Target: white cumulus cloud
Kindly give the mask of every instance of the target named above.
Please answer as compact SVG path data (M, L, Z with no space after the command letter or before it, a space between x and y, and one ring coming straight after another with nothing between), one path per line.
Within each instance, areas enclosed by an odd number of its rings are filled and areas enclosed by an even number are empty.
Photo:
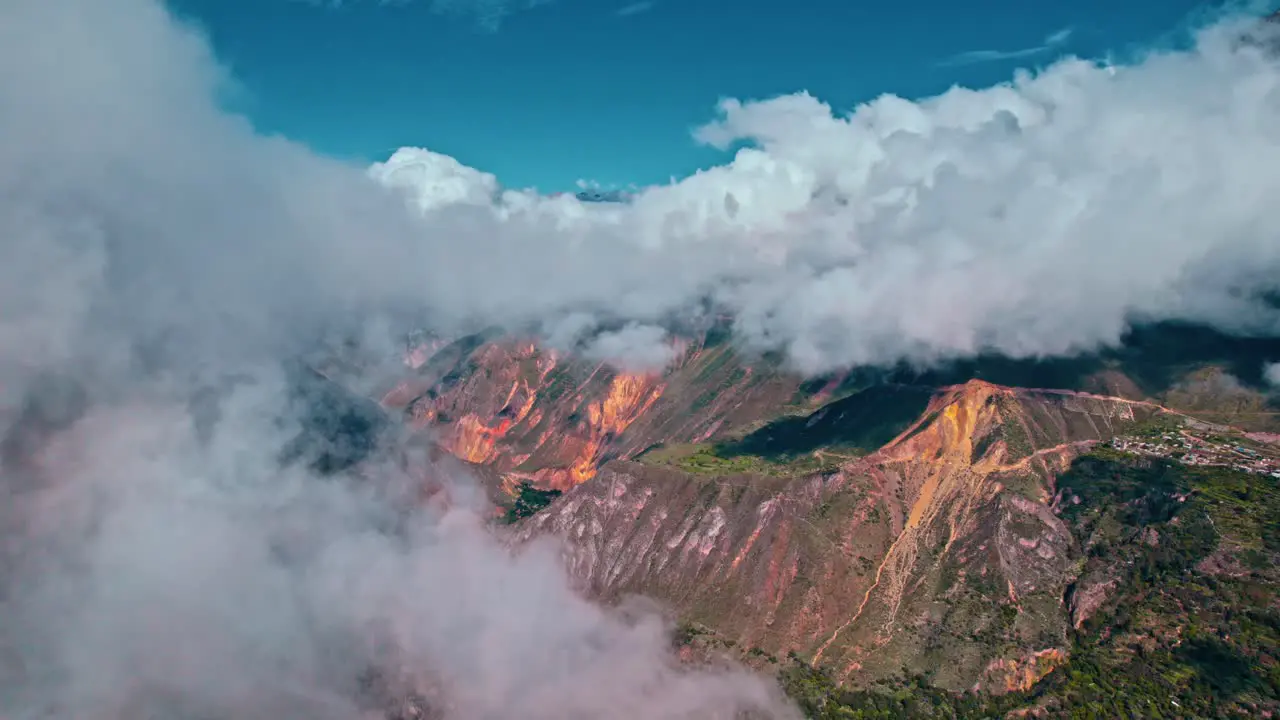
M1280 123L1280 66L1257 46L1239 43L1240 22L1224 21L1201 32L1191 50L1155 52L1125 67L1067 58L1037 74L1019 73L1008 83L984 89L957 88L919 102L887 95L842 113L805 93L756 101L724 100L717 119L697 131L697 139L722 148L746 141L730 162L680 181L641 190L625 205L587 207L563 196L551 199L508 190L486 213L443 207L423 217L424 232L466 224L469 252L451 245L450 276L433 299L452 316L527 317L531 323L574 312L649 324L711 306L734 315L739 339L759 349L782 349L799 369L817 372L856 363L926 362L991 350L1017 357L1069 354L1117 342L1131 322L1170 319L1207 322L1232 331L1275 331L1278 313L1256 297L1276 287L1280 260L1271 200L1280 188Z
M1265 365L1263 374L1266 381L1275 387L1280 388L1280 362L1273 362Z
M369 170L371 176L388 187L401 189L409 193L420 211L429 211L442 206L457 204L487 205L492 203L499 187L496 177L461 164L452 157L418 148L400 148L386 162L374 164Z

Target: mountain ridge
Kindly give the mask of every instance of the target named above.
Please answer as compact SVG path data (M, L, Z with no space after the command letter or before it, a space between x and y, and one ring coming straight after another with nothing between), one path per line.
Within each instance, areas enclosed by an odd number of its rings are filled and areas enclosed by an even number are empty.
M404 413L412 426L435 430L444 446L456 455L546 487L562 490L590 478L597 466L614 457L635 457L657 445L745 440L771 422L811 415L829 403L865 390L894 386L935 390L979 378L1001 385L1087 393L1159 404L1165 409L1261 432L1280 431L1280 415L1274 401L1258 391L1263 363L1280 355L1280 339L1233 338L1192 327L1170 326L1135 331L1130 345L1095 356L1042 361L1008 361L998 358L960 362L940 371L856 369L811 380L796 376L769 358L744 355L714 332L677 340L674 360L664 372L628 373L560 351L544 349L530 340L468 336L448 342L434 340L411 347L412 372L377 393L385 410ZM916 420L916 413L889 397L886 403L862 411L864 415L893 416L898 424ZM883 430L861 450L868 453L893 437ZM928 395L912 400L923 408Z
M1052 707L1075 700L1043 696L1097 649L1117 605L1132 602L1123 564L1096 568L1096 545L1074 514L1096 502L1073 487L1081 467L1099 467L1097 458L1122 457L1126 463L1183 461L1172 452L1223 460L1232 446L1265 438L1275 400L1230 372L1251 356L1267 356L1275 342L1209 338L1176 328L1171 337L1147 334L1145 350L1120 349L1110 361L991 362L943 371L872 371L865 368L809 380L793 375L768 358L750 358L711 335L686 339L663 373L633 373L510 338L464 338L412 348L408 374L374 393L383 408L480 472L500 506L520 498L505 533L516 545L549 534L565 541L565 565L583 593L609 603L637 593L656 599L680 622L697 658L722 655L778 673L794 694L827 708L877 705L886 686L951 708L962 697L986 698L982 707ZM984 378L1066 378L1068 387L1004 385ZM1245 417L1250 435L1218 420ZM1236 550L1211 562L1238 567Z
M837 677L853 677L864 669L860 646L873 646L890 639L927 536L973 524L968 505L984 506L999 498L1014 511L1043 521L1051 517L1052 486L1037 484L1038 498L1025 497L1032 485L1009 489L1011 476L1026 471L1048 479L1081 449L1108 436L1110 421L1135 422L1132 402L1048 395L1052 401L1031 411L999 407L1010 402L1045 402L1040 396L976 381L940 392L920 420L879 451L844 463L834 472L771 479L775 492L750 473L699 482L668 468L655 469L633 461L616 461L604 467L598 479L569 491L546 510L526 521L525 538L549 532L569 538L572 571L597 596L640 589L691 610L704 624L726 626L714 616L733 612L712 607L716 598L749 599L761 624L743 627L734 639L776 654L794 652L818 662L833 661ZM1057 413L1058 427L1093 434L1087 438L1067 434L1060 443L1034 447L1018 458L1005 438L996 438L972 464L975 441L991 428L993 414L1001 412ZM683 482L692 486L721 485L698 517L676 515L678 508L695 506L688 488L671 489ZM796 533L808 536L797 542L859 549L856 555L796 549ZM821 583L796 584L796 577L819 556ZM829 604L830 597L858 597L857 609L846 614ZM725 584L700 601L692 584L721 581ZM662 577L663 570L685 563L688 576ZM1061 539L1060 523L1046 522L1050 544ZM1021 582L1035 592L1034 582L1009 574L1008 592ZM874 596L887 615L863 614ZM742 574L745 563L760 589L753 594ZM1043 552L1032 568L1057 559L1057 551ZM666 492L675 496L655 510L646 507ZM840 506L849 520L842 528L831 506ZM874 628L860 619L877 615ZM1036 440L1050 435L1036 427ZM788 631L768 629L789 622ZM702 562L714 553L722 562ZM977 681L967 678L955 690ZM955 540L948 537L944 554Z

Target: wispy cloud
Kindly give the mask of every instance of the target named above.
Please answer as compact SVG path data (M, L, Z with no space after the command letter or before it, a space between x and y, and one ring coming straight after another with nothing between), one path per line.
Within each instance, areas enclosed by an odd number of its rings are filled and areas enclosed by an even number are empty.
M548 4L553 0L421 0L435 13L442 14L474 17L481 28L488 31L496 31L506 17L516 12ZM397 6L413 4L416 0L295 0L309 4L337 8L362 4Z
M1070 27L1065 27L1047 36L1046 41L1046 45L1051 46L1055 46L1063 44L1073 35L1074 29Z
M1041 44L1030 47L1012 50L981 49L963 52L941 61L938 65L945 66L953 66L1018 59L1044 54L1065 44L1072 37L1073 29L1069 27L1058 30L1047 36Z
M623 6L614 13L618 16L626 17L635 15L646 12L652 9L657 3L653 0L643 0Z

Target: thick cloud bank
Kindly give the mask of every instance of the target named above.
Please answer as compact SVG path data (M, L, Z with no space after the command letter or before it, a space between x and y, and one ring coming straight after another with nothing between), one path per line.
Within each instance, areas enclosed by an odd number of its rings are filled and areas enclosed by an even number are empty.
M763 680L737 671L683 671L671 658L666 630L653 613L604 611L573 593L552 545L534 545L514 554L490 533L482 496L457 468L437 465L390 434L353 479L317 476L306 462L287 462L302 427L281 364L329 334L379 327L422 309L423 289L448 272L449 253L466 248L467 217L446 232L424 229L397 198L356 169L323 159L285 140L261 138L215 105L220 74L202 39L179 26L153 0L7 0L0 4L0 611L0 716L9 719L361 719L396 697L420 692L437 719L729 718L746 706L789 717ZM642 335L630 333L607 346L624 349Z
M9 496L1 516L7 553L3 579L5 621L0 638L0 710L8 718L313 718L341 720L375 716L388 701L420 694L437 718L594 718L618 716L642 718L729 718L744 705L776 706L763 681L735 672L680 672L669 659L668 634L651 613L626 618L588 604L569 589L553 546L533 546L514 557L490 535L473 506L412 511L412 496L375 489L378 472L363 489L320 480L301 471L278 471L271 450L286 438L267 418L276 395L267 388L250 385L222 398L224 417L213 437L201 443L184 409L153 400L93 408L42 446L27 467L5 466ZM466 499L464 485L448 488L456 501Z
M567 197L496 191L491 178L424 151L404 149L371 172L410 189L409 199L433 229L450 228L448 245L428 251L448 256L451 273L431 287L440 306L462 313L550 322L573 309L643 323L663 323L696 307L724 310L734 315L739 338L761 349L782 349L807 372L905 358L919 363L993 350L1018 357L1069 354L1116 342L1130 322L1169 319L1201 320L1231 331L1277 331L1277 311L1257 300L1280 279L1280 239L1274 206L1280 185L1280 66L1256 44L1239 42L1246 21L1227 21L1202 31L1191 50L1158 52L1123 67L1071 59L984 90L957 89L917 103L888 95L841 115L806 93L747 103L727 99L697 138L717 146L747 141L732 162L667 186L649 188L624 205L592 206Z

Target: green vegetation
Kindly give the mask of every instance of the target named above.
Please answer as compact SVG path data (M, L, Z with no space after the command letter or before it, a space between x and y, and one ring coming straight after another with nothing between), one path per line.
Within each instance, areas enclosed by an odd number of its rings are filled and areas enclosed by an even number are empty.
M517 495L513 504L507 511L504 517L504 521L509 524L514 523L523 518L531 516L550 505L557 498L562 494L560 490L542 490L535 488L530 482L522 482L518 488Z
M1035 452L1036 447L1023 422L1019 419L1022 414L1015 399L1001 397L997 401L1006 421L1000 424L998 432L1005 442L1009 459L1020 459L1028 456Z
M679 648L687 646L694 642L695 639L702 637L710 637L714 635L711 630L699 624L687 621L683 621L677 625L673 634L672 640L675 647Z
M736 354L731 347L726 346L710 352L701 362L702 366L694 377L694 384L699 385L707 383L719 372L726 367L731 365L741 371L743 370Z
M540 401L549 405L563 398L576 389L581 380L577 375L576 368L568 365L561 365L552 369L550 373L551 381L541 394Z
M865 453L879 449L908 428L925 410L933 394L933 388L917 386L883 384L873 386L831 403L804 417L787 417L776 420L741 439L724 445L721 455L753 455L776 460L792 459L823 448L830 448Z
M483 333L478 333L459 338L438 349L425 364L418 368L417 374L421 376L442 376L455 369L485 343L489 336Z
M1020 709L1041 717L1086 718L1256 717L1280 711L1280 490L1273 478L1212 467L1189 467L1103 448L1079 459L1057 482L1065 497L1062 514L1083 550L1080 578L1065 599L1071 607L1086 584L1113 579L1111 593L1071 638L1070 659L1029 689L998 695L982 692L948 693L931 685L929 677L904 670L900 677L857 689L839 688L820 671L791 655L778 674L785 689L810 719L888 718L1000 718Z
M1164 413L1159 413L1144 421L1132 425L1125 429L1125 434L1144 439L1158 439L1169 433L1177 433L1185 424L1181 417Z
M357 396L306 366L290 367L289 412L299 428L298 434L282 449L281 461L286 464L297 462L303 463L322 475L330 475L346 471L370 456L376 448L380 434L388 427L390 421L380 407L368 399Z
M727 320L717 320L706 332L704 336L704 349L710 349L730 342L733 338L732 327L732 323Z
M481 367L476 359L471 357L464 357L453 368L440 379L432 389L432 393L436 394L454 387L475 375Z
M840 688L824 674L791 654L788 664L779 674L784 690L798 705L807 718L814 720L897 720L903 718L937 719L970 718L998 718L1021 706L1021 698L972 693L954 694L932 687L927 676L919 674L879 683L869 688L850 690Z
M695 444L651 448L637 459L644 462L671 466L692 474L722 476L740 474L754 474L781 477L809 474L835 470L841 462L851 459L848 455L813 453L797 457L775 458L733 451L732 445Z
M747 367L730 346L726 345L711 350L696 362L697 371L692 380L691 389L699 391L690 404L689 411L696 414L713 405L716 400L748 377Z

